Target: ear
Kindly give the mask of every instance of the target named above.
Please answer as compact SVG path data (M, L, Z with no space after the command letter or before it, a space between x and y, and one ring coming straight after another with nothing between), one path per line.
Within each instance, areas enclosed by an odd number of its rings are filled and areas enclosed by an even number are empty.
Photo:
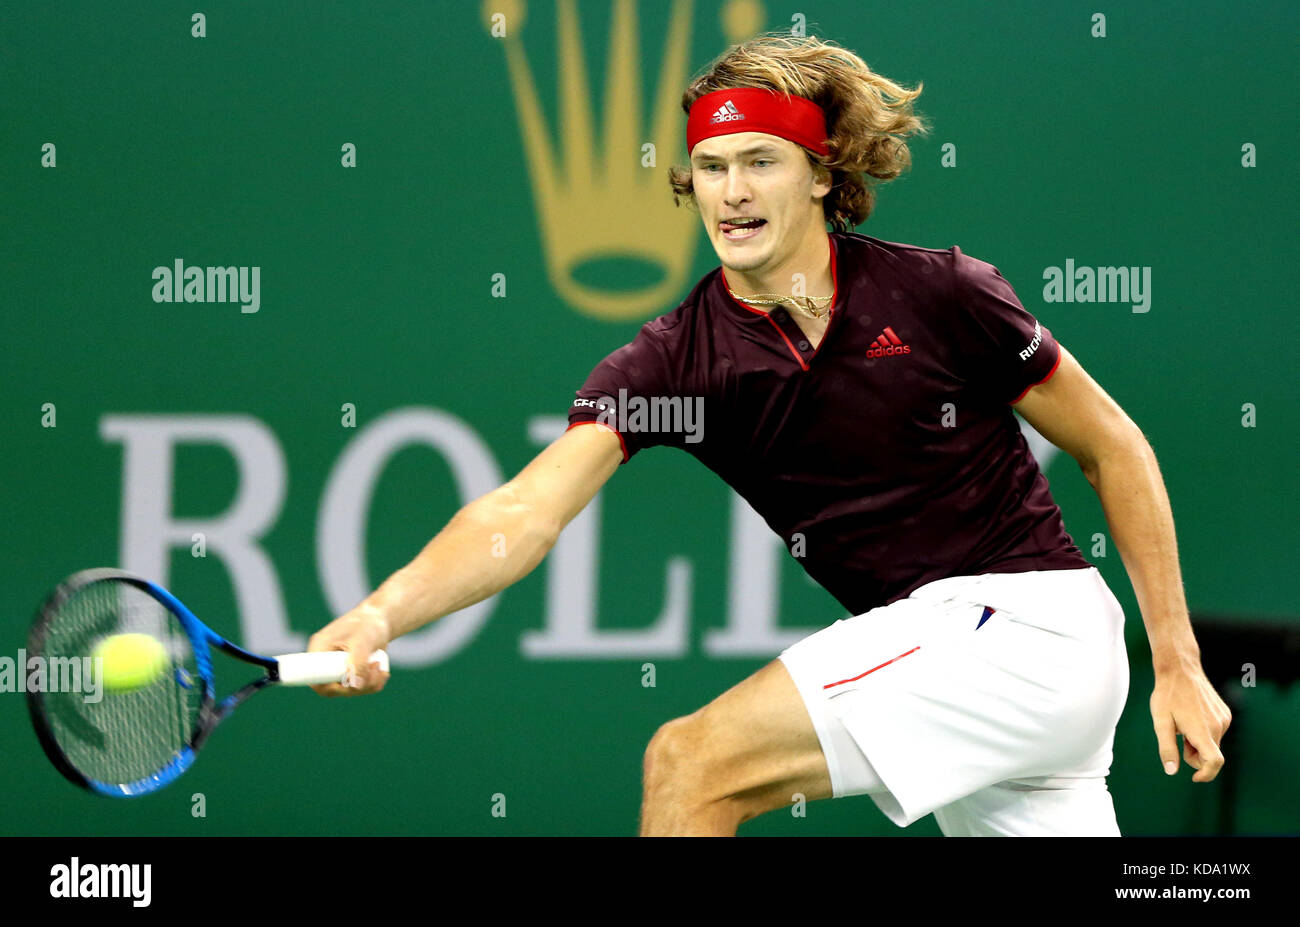
M822 165L819 164L813 167L813 181L812 194L814 198L820 199L828 195L833 186L832 176L830 171Z

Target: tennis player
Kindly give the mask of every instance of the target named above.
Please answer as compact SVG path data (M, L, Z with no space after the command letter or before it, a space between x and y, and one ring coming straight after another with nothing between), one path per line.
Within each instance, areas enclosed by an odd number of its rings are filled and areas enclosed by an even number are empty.
M872 180L897 177L910 163L904 136L928 130L910 105L918 95L872 72L858 56L830 42L769 34L730 49L684 92L690 166L671 171L671 189L696 207L722 266L704 276L683 302L598 364L570 407L570 428L506 485L463 507L418 556L360 604L313 636L310 647L367 654L403 634L496 593L530 572L609 477L641 449L669 444L692 454L742 495L851 615L806 638L700 710L662 726L645 751L641 833L731 835L746 820L799 799L867 795L899 827L933 812L945 835L1119 835L1106 778L1129 680L1121 606L1072 541L1011 410L1075 459L1098 495L1145 621L1156 673L1150 707L1160 760L1171 775L1178 768L1178 741L1198 783L1217 777L1230 713L1205 676L1184 601L1171 512L1156 460L1141 431L1024 306L994 266L960 251L894 243L852 233L874 206ZM352 685L319 687L326 696L379 691L387 677L369 664L354 664ZM702 401L704 428L690 431L671 409ZM491 556L502 533L508 556Z

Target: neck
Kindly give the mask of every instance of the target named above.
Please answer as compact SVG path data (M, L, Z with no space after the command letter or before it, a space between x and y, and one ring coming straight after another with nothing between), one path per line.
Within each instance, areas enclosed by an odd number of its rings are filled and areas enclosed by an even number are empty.
M827 231L821 226L814 226L804 238L798 249L777 265L748 271L725 268L725 279L732 291L738 296L765 294L791 295L797 274L802 275L804 297L828 297L832 295L834 283L830 268L830 243Z

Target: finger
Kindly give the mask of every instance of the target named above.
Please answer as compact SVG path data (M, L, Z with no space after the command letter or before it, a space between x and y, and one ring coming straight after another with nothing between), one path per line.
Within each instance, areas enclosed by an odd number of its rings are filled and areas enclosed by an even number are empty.
M309 687L318 694L327 697L335 697L344 696L349 694L340 683L331 683L323 685L313 685Z
M367 671L364 663L359 660L357 652L349 641L343 648L348 654L348 669L341 684L345 695L351 696L364 693L367 689Z
M376 692L381 691L384 687L389 679L391 674L383 669L379 663L375 661L366 662L367 674L367 679L372 687L371 691Z
M345 697L354 693L347 686L348 677L345 675L342 680L323 684L312 685L311 688L317 693L326 697ZM336 649L344 649L343 648L326 648L331 650Z
M1221 754L1216 754L1216 758L1212 760L1207 760L1203 766L1192 778L1194 782L1209 782L1214 780L1218 775L1225 761Z
M357 651L349 647L349 673L343 684L346 694L353 695L370 694L381 691L390 675L382 669L379 664L368 659L364 660L357 659Z
M1179 756L1177 742L1176 729L1172 716L1166 713L1155 716L1153 722L1158 744L1159 755L1166 774L1171 775L1177 773Z
M1217 778L1219 770L1222 766L1223 762L1221 756L1217 765L1213 770L1208 767L1202 769L1193 775L1192 781L1201 783L1210 782Z
M349 697L358 694L357 690L351 686L351 679L349 675L345 675L341 681L311 686L314 691L326 697L334 698L339 697Z
M331 650L342 651L348 654L348 663L344 678L339 682L310 686L314 691L325 697L350 697L378 692L383 688L389 677L376 663L359 661L353 640L336 640L326 635L317 634L309 642L309 652L319 652Z
M1224 758L1216 743L1206 735L1202 735L1203 749L1196 746L1191 737L1184 734L1185 743L1193 743L1192 749L1195 751L1197 772L1192 777L1194 782L1209 782L1216 778L1224 763Z
M348 654L348 668L342 680L330 683L310 686L315 692L326 697L349 697L362 694L363 677L356 673L353 668L354 655L350 645L347 641L335 642L331 645L321 642L322 646L317 646L315 652L320 652L332 650L341 651ZM314 639L308 646L316 644Z

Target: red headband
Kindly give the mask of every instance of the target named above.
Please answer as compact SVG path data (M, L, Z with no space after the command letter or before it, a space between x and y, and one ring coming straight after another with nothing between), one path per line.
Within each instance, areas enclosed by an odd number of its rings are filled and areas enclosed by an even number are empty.
M830 155L825 143L827 134L823 109L809 99L793 95L789 96L763 88L742 87L716 91L701 96L691 105L687 130L688 155L699 142L711 137L744 132L760 132L784 138L825 157Z

